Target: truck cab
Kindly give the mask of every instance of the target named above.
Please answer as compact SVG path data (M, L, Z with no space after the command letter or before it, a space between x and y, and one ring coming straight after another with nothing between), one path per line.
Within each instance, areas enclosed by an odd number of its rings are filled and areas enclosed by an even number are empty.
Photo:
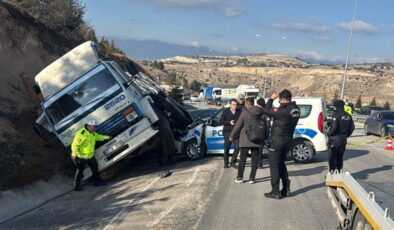
M51 64L39 73L35 79L44 99L41 105L43 113L37 121L41 123L46 123L49 130L59 139L66 149L70 150L70 146L76 132L86 124L88 120L96 120L98 124L97 133L111 136L112 140L96 143L95 155L100 171L104 170L133 152L156 135L158 131L151 126L159 119L151 106L153 102L149 95L145 95L141 88L131 81L129 75L125 72L115 62L99 60L96 45L92 42L86 42L75 48ZM85 174L85 178L90 176L90 169Z

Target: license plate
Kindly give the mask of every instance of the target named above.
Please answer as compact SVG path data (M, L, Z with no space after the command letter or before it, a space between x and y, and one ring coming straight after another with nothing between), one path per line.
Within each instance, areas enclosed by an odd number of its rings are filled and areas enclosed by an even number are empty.
M111 154L111 153L124 146L125 145L123 141L119 141L117 142L108 148L103 151L104 155L107 156Z

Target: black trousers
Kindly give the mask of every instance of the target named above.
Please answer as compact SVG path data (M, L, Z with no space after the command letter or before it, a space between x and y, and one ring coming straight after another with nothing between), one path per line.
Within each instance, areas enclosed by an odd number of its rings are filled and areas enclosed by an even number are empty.
M248 155L249 149L251 152L251 158L252 162L251 171L249 179L251 180L255 180L256 173L258 164L259 147L249 148L241 147L243 148L240 148L241 155L240 158L240 162L238 166L238 173L237 177L238 179L242 179L243 177L246 161Z
M80 186L81 181L83 178L83 172L87 163L88 167L89 166L92 172L92 177L94 185L100 181L99 176L98 169L98 165L96 160L94 157L90 159L82 159L77 157L75 161L76 167L77 168L76 172L74 185L76 186Z
M258 161L258 167L263 167L263 152L265 144L262 144L259 151L261 152L259 152Z
M334 145L330 147L329 156L328 158L329 168L330 171L333 171L337 169L339 172L343 167L343 156L346 149L346 142L338 145Z
M233 143L235 148L234 149L233 154L231 159L231 163L235 163L237 159L239 151L239 139L238 139L233 142L229 141L230 133L223 133L224 141L224 165L227 166L228 166L229 162L229 152L231 147L231 143Z
M279 194L280 190L280 179L282 182L282 186L284 191L288 190L287 189L289 179L288 178L288 173L287 168L285 163L288 151L290 150L290 147L292 143L292 141L288 141L286 142L276 143L272 143L272 144L269 150L269 163L271 179L272 192Z

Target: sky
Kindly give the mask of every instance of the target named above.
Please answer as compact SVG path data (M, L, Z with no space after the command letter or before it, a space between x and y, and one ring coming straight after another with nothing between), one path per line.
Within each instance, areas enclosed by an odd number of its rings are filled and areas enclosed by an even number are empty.
M156 40L176 44L196 46L205 46L218 51L228 51L244 53L279 53L322 62L344 62L346 57L355 0L212 0L82 0L86 5L86 12L85 19L95 28L97 36L101 36L140 40ZM392 12L394 8L394 0L358 0L350 59L350 63L379 62L385 62L394 61L394 16Z

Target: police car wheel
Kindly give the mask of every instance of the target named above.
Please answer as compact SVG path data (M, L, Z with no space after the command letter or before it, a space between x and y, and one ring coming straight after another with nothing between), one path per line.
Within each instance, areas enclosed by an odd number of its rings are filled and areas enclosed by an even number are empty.
M314 149L311 143L307 141L301 140L296 140L291 149L291 155L295 162L300 163L306 163L310 162L315 154Z
M183 152L187 157L188 159L192 160L196 160L201 159L204 155L204 147L202 146L198 146L198 144L196 140L194 138L193 140L189 140L188 142L184 144L183 148Z

